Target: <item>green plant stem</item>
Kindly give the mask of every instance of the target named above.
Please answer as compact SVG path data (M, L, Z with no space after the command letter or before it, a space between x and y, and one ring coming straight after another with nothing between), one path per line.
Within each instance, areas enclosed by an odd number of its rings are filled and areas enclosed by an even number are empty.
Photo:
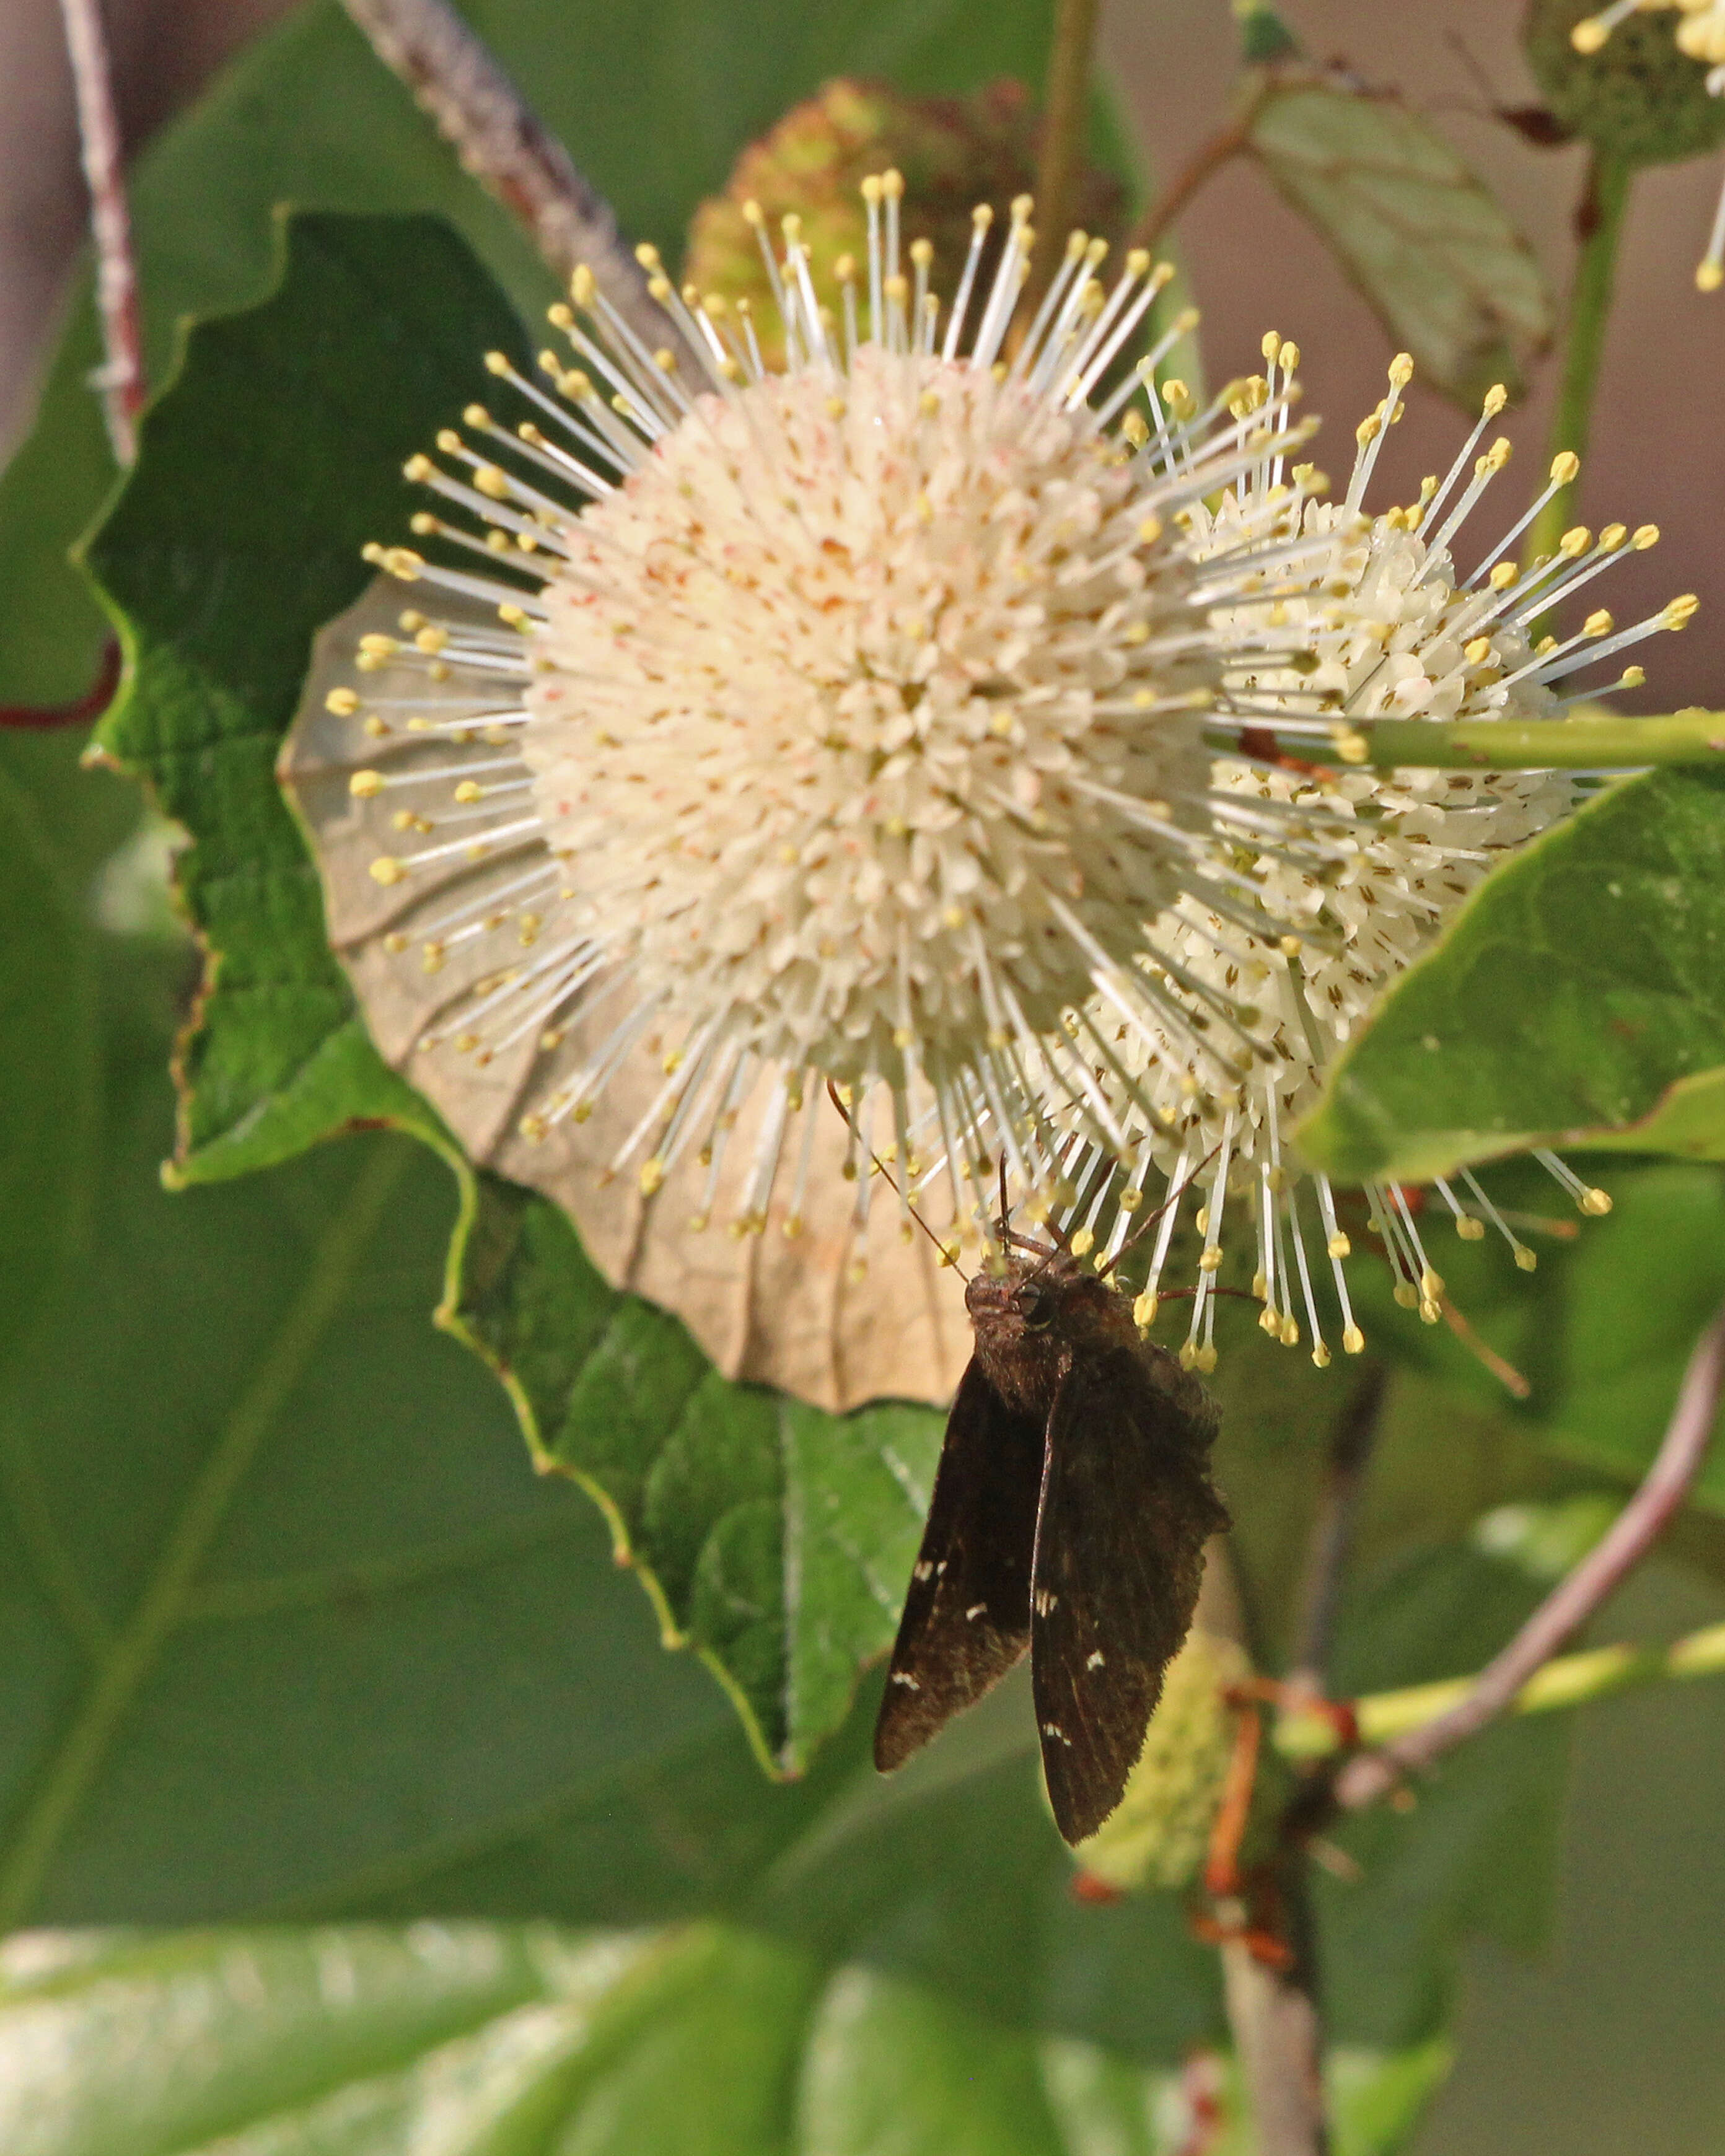
M1076 192L1099 0L1058 0L1045 91L1044 129L1035 186L1036 239L1029 287L1032 300L1045 290L1065 246Z
M1717 1624L1686 1636L1668 1647L1650 1649L1620 1645L1568 1655L1548 1662L1517 1692L1508 1711L1521 1715L1578 1707L1659 1681L1725 1674L1725 1624ZM1470 1676L1368 1696L1352 1703L1363 1742L1375 1747L1430 1724L1467 1697L1477 1680ZM1341 1737L1333 1717L1296 1706L1278 1719L1272 1740L1284 1756L1303 1762L1330 1756L1341 1748Z
M1625 770L1676 764L1715 766L1725 763L1725 713L1695 708L1671 715L1638 717L1604 715L1538 721L1389 720L1337 725L1334 748L1315 747L1310 737L1289 735L1277 744L1289 757L1355 767L1517 770L1555 769ZM1214 744L1224 752L1237 743L1219 735Z
M1613 293L1617 253L1634 172L1627 163L1596 149L1592 154L1578 217L1580 244L1565 331L1558 390L1547 446L1552 460L1565 451L1584 459ZM1530 528L1525 544L1524 566L1555 552L1560 538L1573 521L1577 484L1574 480L1557 490Z

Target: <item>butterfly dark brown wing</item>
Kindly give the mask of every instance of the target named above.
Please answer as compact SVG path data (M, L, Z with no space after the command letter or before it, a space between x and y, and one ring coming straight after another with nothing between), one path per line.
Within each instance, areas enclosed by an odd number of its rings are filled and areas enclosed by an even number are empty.
M927 1522L901 1618L875 1738L875 1763L883 1773L896 1768L1015 1665L1030 1643L1030 1575L1045 1442L1042 1422L1007 1408L973 1358L961 1382L947 1424Z
M1199 1589L1204 1542L1229 1522L1204 1464L1215 1421L1201 1389L1157 1348L1120 1347L1075 1362L1060 1383L1048 1422L1045 1468L1034 1551L1032 1606L1033 1687L1046 1784L1057 1824L1069 1843L1082 1841L1117 1807L1140 1751L1167 1665L1185 1640Z

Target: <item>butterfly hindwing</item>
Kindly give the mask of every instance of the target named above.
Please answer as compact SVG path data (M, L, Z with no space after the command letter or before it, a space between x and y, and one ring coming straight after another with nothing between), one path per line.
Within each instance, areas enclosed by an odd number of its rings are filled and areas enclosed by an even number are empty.
M947 1424L927 1525L905 1604L875 1733L874 1758L882 1772L897 1768L955 1715L982 1696L1022 1657L1030 1641L1030 1574L1045 1457L1042 1422L1007 1408L973 1358L962 1380Z
M1161 1371L1157 1349L1121 1347L1075 1362L1061 1380L1050 1414L1034 1563L1032 1605L1033 1686L1045 1779L1056 1822L1069 1843L1082 1840L1116 1808L1138 1755L1167 1666L1186 1637L1201 1581L1204 1541L1227 1525L1227 1515L1209 1481L1204 1457L1214 1424L1196 1421L1179 1394L1182 1373Z

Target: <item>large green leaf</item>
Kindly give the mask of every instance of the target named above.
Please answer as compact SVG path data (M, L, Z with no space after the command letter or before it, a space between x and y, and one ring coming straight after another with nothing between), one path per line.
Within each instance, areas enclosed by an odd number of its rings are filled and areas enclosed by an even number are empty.
M1540 1143L1725 1158L1725 778L1698 770L1667 770L1615 788L1494 872L1459 911L1440 943L1403 977L1331 1073L1324 1095L1298 1133L1306 1157L1343 1178L1386 1175L1416 1181Z
M1340 70L1323 74L1290 63L1249 80L1244 140L1280 193L1314 227L1395 341L1412 353L1423 380L1471 411L1494 382L1520 393L1527 365L1548 344L1553 328L1553 307L1536 257L1487 187L1428 122L1394 94L1372 91Z
M44 1942L0 1973L0 2128L18 2156L193 2155L219 2136L223 2156L367 2156L429 2147L446 2156L1174 2156L1190 2129L1177 2072L1144 2067L1084 2040L999 2029L927 1988L859 1966L824 1972L793 1948L718 1925L643 1933L424 1924L401 1933L362 1927L186 1934L168 1941ZM1444 2060L1428 2045L1392 2061L1355 2051L1337 2061L1338 2156L1374 2156L1398 2147Z

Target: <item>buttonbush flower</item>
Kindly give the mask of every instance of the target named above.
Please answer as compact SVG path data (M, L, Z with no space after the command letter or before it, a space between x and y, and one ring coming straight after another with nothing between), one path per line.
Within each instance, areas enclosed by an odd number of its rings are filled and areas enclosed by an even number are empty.
M937 294L927 243L904 244L896 173L865 182L867 249L818 290L794 214L775 237L750 206L784 360L770 367L752 309L669 280L654 249L639 249L664 339L644 339L585 270L551 318L562 341L533 378L491 353L497 395L406 468L438 502L412 519L415 544L368 551L415 593L396 634L368 635L328 707L353 735L353 794L392 813L396 839L371 865L384 910L367 961L438 979L421 1052L512 1069L521 1136L540 1142L626 1084L630 1115L603 1173L634 1176L649 1198L692 1161L705 1193L676 1233L706 1228L724 1188L732 1234L800 1233L818 1118L846 1118L856 1247L882 1181L958 1256L993 1242L999 1187L1102 1263L1120 1250L1154 1176L1170 1189L1140 1317L1152 1317L1185 1193L1203 1199L1188 1361L1213 1360L1214 1278L1230 1194L1256 1219L1266 1327L1327 1358L1307 1238L1329 1253L1344 1348L1361 1344L1340 1266L1348 1240L1322 1178L1300 1208L1285 1139L1336 1044L1491 861L1571 805L1567 778L1370 775L1355 722L1373 716L1548 716L1572 674L1686 616L1685 601L1623 632L1596 612L1575 634L1529 648L1529 625L1653 532L1570 532L1556 557L1522 573L1508 555L1539 501L1462 578L1451 548L1509 454L1482 442L1505 398L1496 390L1453 469L1410 506L1368 517L1363 500L1412 367L1399 359L1339 501L1299 452L1296 348L1266 336L1262 369L1203 403L1161 372L1189 316L1162 329L1134 367L1127 358L1169 273L1137 252L1110 278L1102 244L1074 234L1046 294L1023 305L1034 239L1027 197L1000 223L979 207L949 303ZM1373 1194L1397 1280L1430 1316L1440 1291L1402 1193ZM1497 1216L1471 1180L1444 1194L1469 1234ZM388 668L393 692L367 698L366 674Z
M1554 554L1522 569L1512 550L1548 499L1577 475L1573 454L1554 459L1546 488L1463 576L1453 552L1510 457L1506 438L1479 448L1506 399L1497 388L1446 475L1426 479L1415 501L1366 519L1361 504L1412 369L1404 357L1391 369L1389 394L1358 430L1358 453L1344 498L1306 504L1301 530L1322 546L1307 597L1276 599L1269 611L1308 637L1297 667L1262 666L1250 696L1265 732L1241 733L1246 755L1217 760L1210 783L1257 824L1249 839L1217 839L1214 882L1194 881L1146 941L1180 1023L1110 1024L1115 1012L1094 998L1086 1021L1112 1051L1094 1077L1124 1142L1072 1137L1066 1184L1078 1247L1111 1260L1149 1190L1165 1193L1139 1319L1151 1322L1182 1214L1191 1209L1201 1241L1184 1359L1209 1368L1225 1218L1245 1216L1264 1328L1292 1346L1305 1338L1320 1366L1331 1358L1315 1276L1327 1270L1344 1349L1363 1347L1343 1267L1352 1242L1327 1177L1303 1186L1287 1161L1287 1133L1315 1098L1328 1058L1492 864L1572 808L1579 784L1568 773L1369 773L1348 767L1350 722L1374 718L1552 719L1582 696L1640 683L1639 667L1576 693L1574 678L1657 632L1684 627L1696 604L1688 594L1620 630L1605 609L1592 609L1573 634L1529 643L1535 623L1659 534L1653 526L1569 530ZM1444 1292L1408 1192L1370 1185L1370 1228L1382 1239L1401 1302L1435 1322ZM1525 1269L1535 1260L1470 1173L1435 1189L1464 1238L1502 1231ZM1334 763L1324 768L1276 752L1289 714L1338 728ZM1609 1203L1548 1152L1538 1158L1585 1213ZM1193 517L1223 546L1249 495ZM1123 1199L1114 1168L1137 1143ZM1234 619L1250 632L1261 610L1247 605Z

